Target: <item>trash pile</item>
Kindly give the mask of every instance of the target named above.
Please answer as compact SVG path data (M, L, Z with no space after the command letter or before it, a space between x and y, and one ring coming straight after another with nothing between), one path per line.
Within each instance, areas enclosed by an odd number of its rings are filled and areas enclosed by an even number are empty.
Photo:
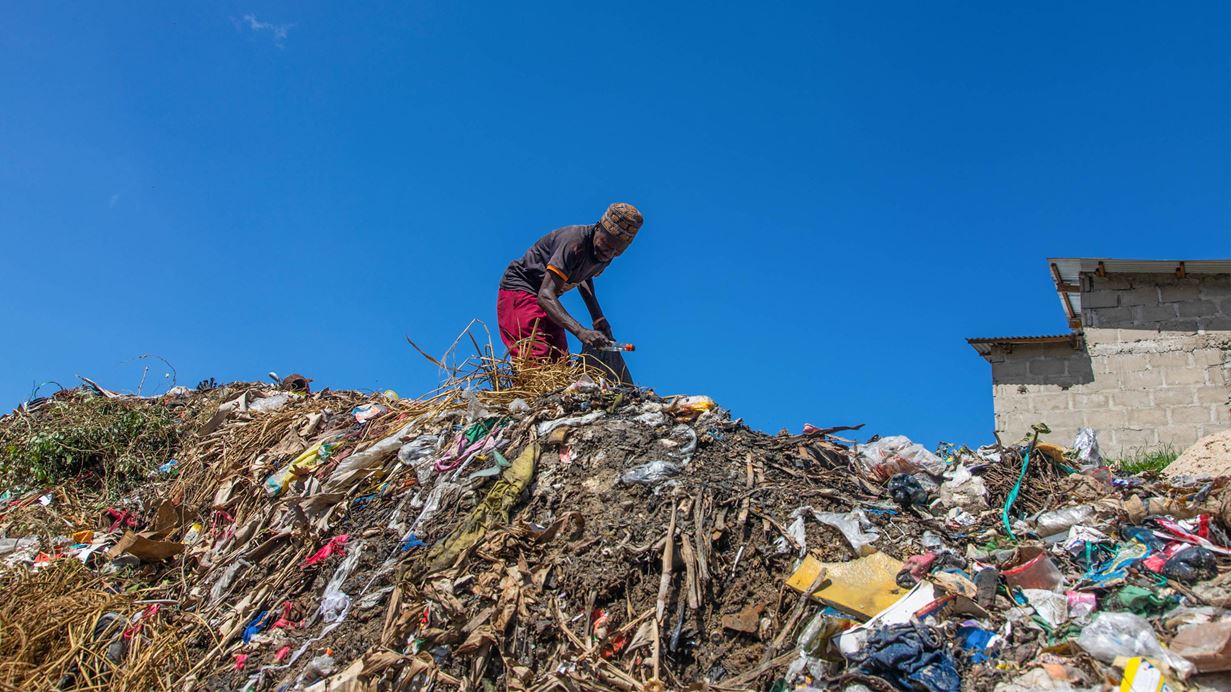
M137 398L93 387L62 391L0 418L2 477L18 485L22 460L47 453L49 420L60 426L103 401L175 421L166 458L130 455L128 484L98 474L111 457L74 458L73 479L54 485L33 476L0 497L0 585L11 595L0 607L0 686L22 689L390 690L394 689L739 690L1089 690L1201 686L1212 671L1231 670L1230 508L1223 479L1118 477L1102 463L1093 431L1083 431L1070 449L1046 443L1043 425L1018 445L930 450L898 435L857 443L841 437L856 425L769 435L752 430L705 396L664 397L559 364L537 372L533 386L508 387L498 377L458 380L428 399L336 391L242 383Z

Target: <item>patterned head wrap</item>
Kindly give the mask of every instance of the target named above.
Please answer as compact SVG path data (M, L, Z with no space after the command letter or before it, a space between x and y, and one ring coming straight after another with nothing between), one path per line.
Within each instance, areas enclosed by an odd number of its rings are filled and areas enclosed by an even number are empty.
M598 223L598 226L608 233L625 242L631 242L643 223L643 218L640 212L630 204L622 203L613 203L606 211Z

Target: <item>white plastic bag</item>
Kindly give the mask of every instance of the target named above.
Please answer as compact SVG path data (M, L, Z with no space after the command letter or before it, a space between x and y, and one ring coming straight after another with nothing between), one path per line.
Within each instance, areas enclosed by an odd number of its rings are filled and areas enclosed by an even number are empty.
M954 473L953 478L941 484L939 494L942 505L946 508L960 508L969 512L978 512L988 508L987 496L988 492L984 481L981 477L973 476L965 466L958 466Z
M1173 654L1163 648L1149 623L1139 616L1126 612L1103 612L1090 624L1085 627L1075 642L1098 660L1111 664L1118 656L1130 657L1141 656L1165 665L1183 679L1190 677L1195 670L1195 665L1183 658Z
M880 480L886 480L898 473L913 473L921 471L939 477L945 469L945 463L937 456L905 436L890 436L878 439L866 445L857 446L856 462L866 476Z
M846 513L824 512L817 512L810 506L806 505L798 508L791 513L793 521L787 530L800 546L798 554L802 557L806 552L804 521L809 515L819 522L838 529L859 556L865 556L875 551L871 544L880 538L880 534L862 510L858 509ZM778 538L779 552L786 552L787 544L785 538Z
M1034 521L1035 531L1042 537L1052 536L1066 531L1075 526L1092 524L1096 518L1095 508L1091 505L1078 505L1041 513Z
M1059 626L1069 619L1068 599L1066 595L1043 589L1022 589L1022 593L1038 615L1054 628Z
M875 527L868 519L863 510L858 509L845 513L821 512L813 512L814 518L820 522L838 529L848 541L858 556L866 556L876 551L872 544L881 537Z

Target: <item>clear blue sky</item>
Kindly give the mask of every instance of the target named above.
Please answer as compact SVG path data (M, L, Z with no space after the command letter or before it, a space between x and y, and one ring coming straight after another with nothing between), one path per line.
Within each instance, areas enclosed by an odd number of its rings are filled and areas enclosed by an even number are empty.
M1224 2L857 3L391 3L223 2L202 3L9 3L0 13L0 306L0 407L12 408L41 380L74 383L77 372L118 390L136 389L145 352L170 359L182 385L301 371L323 386L421 393L435 385L438 373L405 344L404 335L439 353L472 317L494 324L495 291L502 269L539 235L561 225L593 222L610 201L631 201L647 218L639 239L601 278L597 290L619 337L639 346L629 361L639 381L664 393L708 393L759 429L867 422L866 433L902 433L924 442L990 440L991 374L963 337L1062 332L1066 326L1044 263L1045 256L1231 257L1231 6ZM565 303L585 316L578 296Z

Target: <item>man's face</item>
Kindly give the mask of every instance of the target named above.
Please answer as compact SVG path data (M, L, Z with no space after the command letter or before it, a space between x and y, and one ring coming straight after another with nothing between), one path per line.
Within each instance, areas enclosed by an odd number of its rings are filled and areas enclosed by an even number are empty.
M628 247L631 241L623 240L600 228L595 235L594 243L595 255L600 262L609 262L623 253Z

